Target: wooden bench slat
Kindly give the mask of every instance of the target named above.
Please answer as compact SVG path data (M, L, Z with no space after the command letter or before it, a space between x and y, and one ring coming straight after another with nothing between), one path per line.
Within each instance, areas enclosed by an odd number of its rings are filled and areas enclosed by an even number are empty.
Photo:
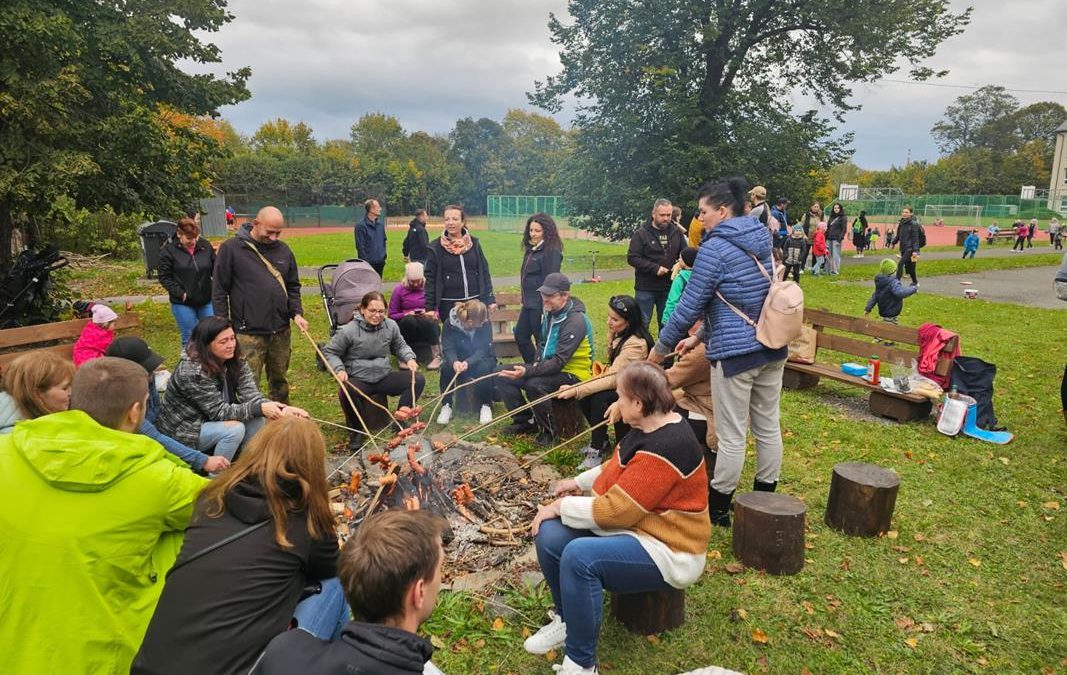
M73 345L88 320L84 319L74 320L0 330L0 349L8 350L0 355L0 371L16 358L23 354L35 351L49 351L67 359L72 359ZM141 326L139 316L133 312L121 312L118 317L115 327L116 332L126 333ZM58 340L65 340L61 344L37 346Z
M507 305L507 306L514 305L519 305L521 302L521 296L519 293L510 292L506 293L500 293L495 295L496 303L498 306Z
M907 351L877 343L868 342L840 335L819 332L817 339L817 347L853 355L861 358L864 364L869 357L876 355L884 363L890 366L896 366L899 360L909 367L911 359L918 359L918 352Z
M857 376L848 375L838 368L817 364L805 364L794 362L788 362L787 367L793 370L831 379L882 393L889 396L897 397L917 403L927 400L925 397L912 394L889 392Z
M918 345L918 333L916 329L910 327L891 324L879 321L872 321L859 317L853 317L834 313L824 310L804 308L804 321L816 327L821 326L849 332L863 334L895 342L913 345Z
M36 349L5 353L0 356L0 372L2 372L7 366L11 362L24 354L32 352L52 352L64 359L71 360L73 351L74 343L64 343L60 344Z

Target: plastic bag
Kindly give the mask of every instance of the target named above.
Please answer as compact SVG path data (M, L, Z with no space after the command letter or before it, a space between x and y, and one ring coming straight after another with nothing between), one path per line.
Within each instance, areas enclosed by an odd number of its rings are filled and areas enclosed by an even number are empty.
M913 358L911 361L911 370L908 376L907 384L909 393L929 398L935 401L939 400L942 396L944 392L941 386L933 380L918 373L918 362Z

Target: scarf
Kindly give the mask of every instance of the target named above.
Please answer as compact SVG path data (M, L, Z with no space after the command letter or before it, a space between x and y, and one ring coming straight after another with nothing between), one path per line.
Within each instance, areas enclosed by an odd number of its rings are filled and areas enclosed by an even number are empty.
M468 231L465 227L461 231L461 235L457 238L453 239L446 229L442 234L440 240L443 248L448 252L454 255L461 255L472 249L473 243Z

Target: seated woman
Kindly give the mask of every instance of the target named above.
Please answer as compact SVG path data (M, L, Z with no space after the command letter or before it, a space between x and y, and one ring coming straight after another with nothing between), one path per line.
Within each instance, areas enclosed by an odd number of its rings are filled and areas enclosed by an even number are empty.
M201 320L193 330L188 344L169 382L156 425L162 433L190 447L233 460L239 451L262 427L266 419L276 419L286 415L307 416L305 410L268 400L258 390L252 371L241 355L241 350L230 320L212 315Z
M334 335L323 349L330 366L344 386L354 390L358 389L368 396L379 394L399 397L398 407L413 406L411 382L415 378L415 399L420 396L425 384L423 376L419 373L415 355L402 336L397 323L386 315L384 296L379 292L373 291L364 295L354 317ZM349 428L361 430L361 423L343 390L339 390L339 400ZM363 446L366 437L361 433L351 432L349 446L351 452ZM395 355L400 363L405 364L409 372L393 371L389 360L390 354ZM363 397L355 390L349 394L356 403Z
M0 393L0 434L10 434L17 422L67 410L69 406L71 384L75 369L73 364L54 353L45 351L36 351L21 355L9 363L3 372L3 389Z
M609 333L608 365L606 369L598 371L597 366L603 369L602 364L594 364L594 376L607 373L607 377L581 383L574 387L562 386L558 398L562 400L578 398L583 413L591 426L602 422L608 407L618 399L616 388L616 375L622 368L631 363L645 360L654 343L645 326L639 306L633 296L612 296L608 303L608 314L607 325ZM590 444L581 450L586 455L581 467L589 469L599 465L612 451L606 426L592 431ZM620 442L630 428L623 422L618 422L614 426L616 444Z
M440 339L440 327L435 317L425 312L425 277L422 263L418 262L406 263L404 278L394 289L390 297L388 315L398 324L401 334L408 345L413 347L422 345L429 346L432 354L432 359L427 366L427 370L436 370L441 367L442 361Z
M467 300L454 305L445 321L442 342L444 360L440 376L440 386L443 394L458 372L455 385L481 377L495 371L497 362L486 305L479 300ZM474 385L474 394L479 406L479 424L488 424L492 419L492 405L496 378L489 378ZM444 425L450 423L452 416L452 394L446 394L436 423Z
M141 675L204 673L235 675L248 673L270 640L290 627L295 613L299 626L323 639L335 638L348 615L336 574L338 549L325 472L325 444L313 422L291 416L266 426L229 470L202 491L177 560L170 572L130 673ZM323 591L298 604L305 586L323 581ZM315 615L319 619L314 626L301 619Z
M565 659L557 672L573 675L596 672L596 646L601 622L604 590L632 593L687 587L701 577L711 528L707 513L707 476L701 448L688 424L673 410L675 403L663 369L645 361L626 366L616 377L619 399L615 408L631 429L608 462L556 485L557 500L540 508L532 526L538 559L557 609L550 622L523 643L528 652L539 655L565 645ZM591 490L592 496L577 496Z

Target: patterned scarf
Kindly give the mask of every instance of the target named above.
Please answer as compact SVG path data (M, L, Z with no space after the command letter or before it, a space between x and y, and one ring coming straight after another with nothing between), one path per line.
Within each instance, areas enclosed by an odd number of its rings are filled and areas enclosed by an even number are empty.
M472 249L473 243L468 231L465 227L461 231L460 237L452 238L446 229L441 236L441 243L443 248L450 253L454 255L461 255Z

